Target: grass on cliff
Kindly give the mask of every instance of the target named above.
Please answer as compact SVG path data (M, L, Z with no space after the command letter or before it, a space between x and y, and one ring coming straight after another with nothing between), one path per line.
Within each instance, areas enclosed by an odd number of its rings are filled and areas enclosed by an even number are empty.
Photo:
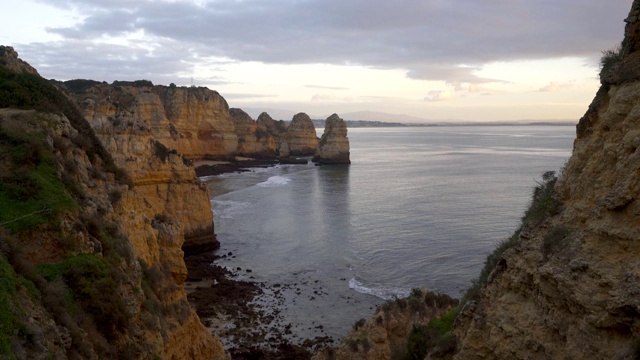
M77 204L66 189L71 183L64 184L59 177L53 159L53 155L46 145L43 134L18 131L11 131L6 128L0 128L0 158L4 159L0 164L6 171L0 175L0 224L15 233L46 223L64 211L78 208Z
M34 300L40 297L40 293L32 282L15 272L15 271L4 254L4 247L0 251L0 358L5 359L16 359L12 346L12 342L18 338L29 336L29 331L24 319L25 313L20 305L19 296L19 292L23 291ZM4 234L0 230L0 241L3 241Z
M45 113L52 113L66 116L70 123L78 132L78 136L72 139L77 146L83 149L93 164L102 166L105 171L113 173L117 181L132 187L133 185L126 172L116 166L111 156L101 144L94 131L75 105L53 83L37 75L26 73L16 73L0 65L0 108L13 108L29 110L34 110Z
M408 339L407 346L407 350L402 360L423 360L430 352L434 352L436 356L450 353L455 350L456 344L456 338L451 332L459 308L455 307L442 316L432 319L427 325L414 325Z
M480 291L487 283L490 275L498 265L501 258L505 251L515 246L519 241L521 232L526 224L539 225L547 218L559 212L560 206L556 198L555 189L555 185L557 181L557 177L554 171L548 171L542 174L542 181L534 188L531 201L529 207L522 218L522 223L518 229L510 237L499 243L495 250L487 256L484 266L478 278L473 280L471 286L468 288L463 296L460 307L461 309L466 302L479 299Z

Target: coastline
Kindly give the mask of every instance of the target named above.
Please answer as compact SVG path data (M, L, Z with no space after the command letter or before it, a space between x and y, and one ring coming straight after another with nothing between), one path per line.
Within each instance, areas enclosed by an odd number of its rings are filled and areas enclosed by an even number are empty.
M185 283L189 301L205 326L211 333L221 339L233 359L310 359L318 350L336 344L337 339L322 335L311 338L299 338L291 331L293 324L285 322L278 308L286 304L288 300L284 294L285 290L295 290L293 284L275 284L269 288L263 283L252 281L252 269L235 269L239 272L244 272L248 276L243 276L224 267L220 263L234 255L230 253L221 256L209 252L184 257L189 274ZM266 295L267 301L260 303L256 302L257 296ZM322 326L317 329L322 334Z

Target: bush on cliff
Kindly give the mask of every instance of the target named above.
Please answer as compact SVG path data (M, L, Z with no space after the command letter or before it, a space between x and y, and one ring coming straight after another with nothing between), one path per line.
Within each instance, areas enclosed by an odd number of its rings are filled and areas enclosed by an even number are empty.
M557 178L554 171L548 171L542 174L542 181L534 188L531 202L522 219L522 223L518 229L508 238L500 242L494 251L487 256L484 266L478 278L473 280L471 285L464 294L461 303L461 309L466 302L479 299L480 291L487 283L490 274L496 267L505 251L513 247L519 242L520 234L524 228L525 224L538 225L550 216L557 214L560 209L560 205L556 198L555 189Z

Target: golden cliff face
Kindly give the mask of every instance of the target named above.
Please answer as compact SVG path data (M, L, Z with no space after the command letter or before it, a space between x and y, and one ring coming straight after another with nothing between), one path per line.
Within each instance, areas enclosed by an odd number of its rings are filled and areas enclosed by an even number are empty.
M29 231L19 231L12 235L0 231L0 243L4 244L7 238L15 237L20 249L11 256L18 270L36 282L41 296L18 295L19 303L15 305L22 315L22 323L28 332L39 335L24 341L35 345L22 349L18 358L121 358L146 359L159 356L165 359L226 359L221 343L208 333L187 301L184 285L186 269L181 248L184 239L183 226L167 217L154 217L153 207L144 195L117 179L117 174L105 170L105 158L87 153L96 149L64 116L4 109L0 111L0 131L13 137L31 138L38 147L38 154L55 166L68 189L73 189L77 204ZM81 272L87 278L76 287L74 311L69 311L63 299L66 288L75 286L71 279L45 279L32 270L37 266L60 268L60 264L75 258L75 264L100 264L109 270L110 275L93 275Z
M184 226L185 242L185 251L211 249L217 246L213 229L213 219L210 204L208 188L198 180L193 167L188 165L184 155L162 143L155 134L160 128L167 127L164 140L171 137L171 125L165 115L164 107L158 96L147 87L128 87L124 89L114 86L96 86L77 96L78 102L87 120L118 165L127 170L135 184L136 192L144 197L150 208L146 211L151 219L157 216L167 216ZM189 148L186 140L177 136L184 148ZM209 107L204 105L195 105L191 107L201 110ZM189 97L184 94L190 89L182 89L180 98ZM194 146L190 148L201 148L207 146Z
M236 133L238 137L238 143L236 151L238 155L251 157L264 158L275 158L277 147L277 139L267 131L267 126L263 123L258 123L251 118L247 113L240 109L232 108L229 113L234 124Z
M229 114L229 108L224 98L214 91L204 88L197 88L154 86L152 90L161 102L163 106L159 112L153 114L151 124L155 138L169 148L174 149L189 159L200 159L207 156L227 156L235 153L238 141L238 137L234 130L234 125Z
M580 121L572 155L555 186L556 200L560 205L557 213L536 226L526 226L516 246L503 254L478 302L470 302L462 312L456 332L460 343L455 359L637 359L640 329L640 209L638 198L640 192L640 97L640 48L636 45L640 40L636 30L640 28L640 1L635 1L627 21L626 36L622 49L622 61L601 77L603 84L586 114Z

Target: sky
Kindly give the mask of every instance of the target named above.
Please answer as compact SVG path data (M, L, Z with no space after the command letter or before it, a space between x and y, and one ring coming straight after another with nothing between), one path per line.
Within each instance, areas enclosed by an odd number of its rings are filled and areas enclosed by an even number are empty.
M614 48L623 38L625 22L632 0L222 0L0 0L0 44L11 46L45 78L61 80L88 79L103 81L147 79L155 84L208 87L219 92L231 106L243 108L254 117L263 110L277 118L305 112L313 117L325 117L337 113L347 119L378 120L376 113L393 114L400 121L451 121L578 120L585 112L599 86L598 65L602 51Z

